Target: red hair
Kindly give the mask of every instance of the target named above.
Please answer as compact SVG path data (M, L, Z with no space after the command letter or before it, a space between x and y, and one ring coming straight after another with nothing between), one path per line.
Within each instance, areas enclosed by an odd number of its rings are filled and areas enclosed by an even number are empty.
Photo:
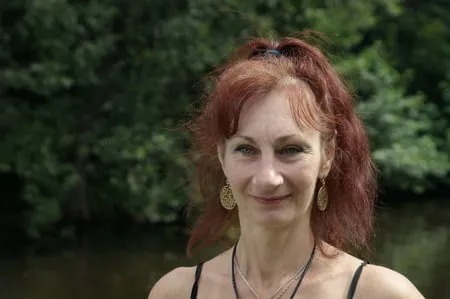
M372 234L374 203L376 192L376 180L367 137L363 125L356 112L352 95L325 56L318 48L302 40L291 38L287 38L279 41L260 39L253 40L237 50L230 61L216 70L211 90L206 93L205 100L198 116L189 124L192 140L197 183L203 209L197 221L193 227L188 245L188 254L194 247L210 244L222 238L225 231L237 221L237 210L227 211L221 205L219 199L220 189L225 185L225 178L217 154L217 145L225 139L229 138L237 131L239 116L244 105L263 97L276 88L291 86L303 82L308 86L315 99L312 105L294 93L300 89L290 89L289 97L295 118L320 130L324 136L332 136L334 140L334 161L325 182L328 193L328 207L324 212L320 212L314 203L312 210L311 226L314 237L343 250L354 248L368 248L368 243Z

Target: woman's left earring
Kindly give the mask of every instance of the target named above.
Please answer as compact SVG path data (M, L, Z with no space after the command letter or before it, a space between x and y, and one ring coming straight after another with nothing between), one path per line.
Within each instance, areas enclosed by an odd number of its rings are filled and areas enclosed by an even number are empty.
M231 188L227 180L225 186L222 187L220 194L220 202L223 207L227 210L232 210L235 208L236 204L236 202L233 196Z
M325 211L327 207L328 203L328 194L325 183L325 178L321 178L321 184L322 184L318 191L317 198L317 205L319 210L321 211Z

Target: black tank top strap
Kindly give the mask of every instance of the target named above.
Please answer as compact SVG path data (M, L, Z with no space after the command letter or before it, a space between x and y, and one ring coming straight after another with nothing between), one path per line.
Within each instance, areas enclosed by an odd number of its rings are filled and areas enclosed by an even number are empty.
M203 264L203 262L199 264L198 264L196 268L195 275L195 280L192 288L191 295L190 299L196 299L197 297L198 290L198 286L202 270L204 262Z
M348 293L347 298L348 299L352 299L354 295L358 282L364 266L369 263L368 261L364 261L356 270L353 276Z

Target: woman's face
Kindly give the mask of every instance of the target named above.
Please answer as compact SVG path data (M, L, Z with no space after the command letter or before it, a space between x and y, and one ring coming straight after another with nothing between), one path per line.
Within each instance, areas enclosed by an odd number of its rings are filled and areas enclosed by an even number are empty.
M219 155L225 175L229 181L233 194L238 206L240 218L245 217L252 222L264 225L275 226L283 226L303 217L309 217L316 183L319 178L327 175L331 164L331 159L327 159L321 144L321 137L319 131L305 126L299 127L292 115L289 101L284 92L277 89L264 98L253 103L242 111L237 132L234 136L224 142L219 148ZM314 100L311 96L303 100Z

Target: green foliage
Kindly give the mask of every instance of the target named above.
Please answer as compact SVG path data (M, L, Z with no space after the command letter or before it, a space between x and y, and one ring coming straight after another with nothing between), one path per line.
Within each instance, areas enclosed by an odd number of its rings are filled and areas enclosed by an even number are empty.
M448 37L450 33L450 4L446 1L409 1L404 4L403 12L395 18L385 15L381 18L382 26L373 29L369 37L383 39L387 55L387 62L400 73L410 73L409 80L404 83L405 90L410 94L423 94L424 99L432 108L427 111L428 118L432 120L431 131L428 131L429 144L434 143L436 147L445 156L439 157L442 168L447 168L447 175L436 176L447 186L450 182L448 174L450 155L450 140L449 136L450 116L448 89L450 61L450 45Z
M373 148L373 156L378 166L382 170L381 179L385 186L418 192L423 192L430 187L431 182L427 177L444 177L449 168L448 154L438 150L438 141L432 137L434 121L432 117L435 107L426 102L423 94L407 95L403 82L407 82L410 76L406 74L402 76L394 69L379 58L385 52L381 44L377 43L362 51L358 56L345 60L339 65L342 72L353 79L353 86L357 89L360 96L359 107L359 112L365 123Z
M1 36L5 44L9 43L11 51L0 54L4 68L0 71L2 98L6 109L1 112L1 129L5 132L1 149L1 171L17 174L23 181L22 198L30 204L27 227L30 235L37 236L65 218L88 220L99 218L107 219L125 213L139 221L172 221L177 218L184 197L180 191L184 183L183 175L186 164L178 133L166 129L173 124L172 119L183 109L183 105L174 105L176 98L157 97L161 83L151 79L159 76L153 67L158 60L150 59L149 43L153 38L151 27L135 20L140 13L144 18L145 2L138 5L116 2L98 1L87 4L74 4L61 0L55 1L15 2L2 8L2 20L6 20Z
M450 16L450 9L425 3L420 11L409 9L403 1L374 0L366 1L302 1L261 0L243 1L230 0L154 1L97 0L84 3L66 0L14 0L0 6L0 61L3 67L0 71L0 95L3 103L0 112L0 130L2 138L0 149L0 173L21 179L21 188L8 190L8 198L17 195L28 204L25 211L28 234L35 236L54 230L56 224L90 220L107 221L123 215L139 222L171 222L178 219L186 201L185 183L190 171L186 156L185 136L175 129L200 98L197 86L203 76L224 59L243 40L253 36L275 37L309 29L323 32L332 42L324 45L334 63L355 87L360 100L359 107L373 143L374 157L382 172L383 184L394 188L418 192L429 190L435 178L448 179L449 163L450 63L448 35L450 27L440 17Z

